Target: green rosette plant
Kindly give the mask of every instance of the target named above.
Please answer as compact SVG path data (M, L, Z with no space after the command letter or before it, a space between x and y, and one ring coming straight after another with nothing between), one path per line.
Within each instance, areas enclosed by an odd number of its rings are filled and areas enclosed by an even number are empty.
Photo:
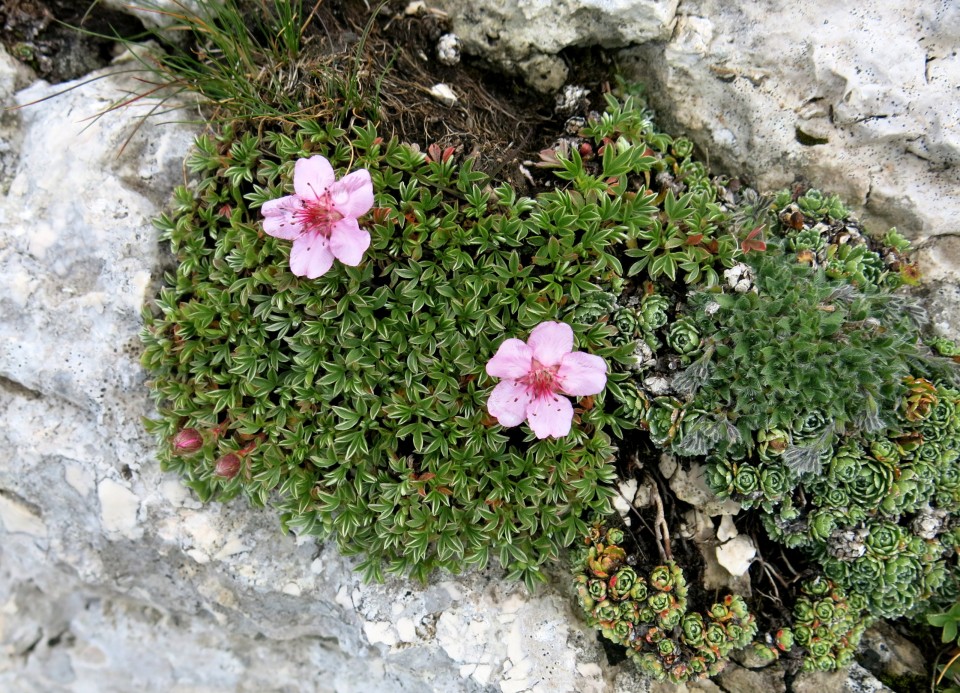
M653 567L645 577L637 574L632 567L626 565L627 553L613 552L618 558L613 566L605 566L597 573L596 555L621 547L610 543L611 532L598 521L585 538L585 545L575 565L574 583L579 603L588 622L599 629L604 637L627 648L627 653L641 672L656 680L680 683L698 680L720 673L732 651L748 647L757 632L755 620L742 597L730 595L703 612L689 610L687 582L680 567L671 562ZM596 603L583 586L605 579L607 601ZM623 540L622 532L618 532L613 538Z

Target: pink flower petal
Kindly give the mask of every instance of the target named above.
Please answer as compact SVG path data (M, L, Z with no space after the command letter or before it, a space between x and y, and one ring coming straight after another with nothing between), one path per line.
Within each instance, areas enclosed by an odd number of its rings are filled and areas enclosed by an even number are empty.
M533 352L524 342L518 339L511 338L506 340L501 344L496 353L486 364L486 372L493 377L519 379L528 374L531 369Z
M291 195L265 202L261 208L261 212L264 216L263 228L268 235L287 240L293 240L303 233L302 224L294 217L294 213L302 207L302 201L297 195Z
M557 374L557 380L562 391L567 394L575 396L584 396L597 394L605 387L607 365L601 357L583 352L573 352L563 356Z
M359 227L355 218L345 218L333 224L330 240L330 249L335 257L345 264L352 266L358 265L362 259L363 254L370 245L371 239L369 232Z
M327 272L333 264L334 256L329 247L329 240L319 234L313 233L306 233L294 240L290 255L290 269L296 276L305 276L310 279L316 278Z
M547 321L538 325L531 333L527 343L533 351L534 358L544 366L553 366L559 364L563 356L571 352L573 345L573 332L571 327L565 323L551 322Z
M503 380L496 386L488 399L487 406L488 412L497 419L500 424L506 427L520 425L527 417L527 409L532 397L526 386L513 380Z
M294 187L297 195L311 200L319 197L334 183L335 174L331 165L326 158L318 155L305 159L301 159L296 162L294 174Z
M364 169L360 169L347 175L331 186L329 190L334 208L345 217L357 218L368 212L374 203L374 193L370 173Z
M533 400L527 408L527 421L537 437L541 439L548 437L561 437L567 435L570 431L574 411L571 403L567 398L554 394L550 394Z

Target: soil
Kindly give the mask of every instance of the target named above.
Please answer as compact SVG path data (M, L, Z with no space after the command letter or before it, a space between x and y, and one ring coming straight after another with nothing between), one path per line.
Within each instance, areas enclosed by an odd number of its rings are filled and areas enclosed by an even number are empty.
M0 41L8 53L33 69L39 77L52 83L58 83L78 78L104 66L112 59L115 40L109 37L117 35L131 38L145 33L142 23L131 15L106 8L89 0L5 0L0 6L0 25L3 29Z

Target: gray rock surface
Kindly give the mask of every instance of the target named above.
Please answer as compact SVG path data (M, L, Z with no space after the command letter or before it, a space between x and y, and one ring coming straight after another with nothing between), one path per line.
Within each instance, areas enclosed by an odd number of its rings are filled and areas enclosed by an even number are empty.
M667 40L679 0L508 0L435 0L429 4L449 13L454 21L454 28L466 52L491 58L508 71L521 74L534 86L543 91L556 91L562 87L568 73L567 65L556 54L567 47L599 45L609 48L619 48L650 40Z
M154 291L164 257L150 222L183 177L183 161L196 130L191 126L149 122L120 150L140 112L124 109L92 122L89 118L139 83L105 70L101 79L17 113L4 140L14 154L5 196L0 197L0 435L0 605L0 690L10 693L168 691L502 691L605 691L610 689L595 636L578 625L569 592L550 587L531 597L520 584L504 583L498 570L456 578L440 576L428 587L397 579L382 585L363 585L334 547L283 535L275 513L239 503L200 505L175 477L161 473L140 419L152 412L139 363L140 306ZM41 82L21 91L11 63L0 59L2 105L31 102L56 90ZM619 674L631 687L637 678L628 670Z
M716 0L653 3L648 0L507 3L502 0L441 0L439 4L451 15L454 31L464 38L464 49L523 74L540 89L558 89L566 73L555 53L573 45L632 46L620 53L619 63L629 79L645 83L659 123L674 135L686 134L698 144L715 169L747 175L764 190L782 187L800 177L841 195L881 231L894 224L913 239L954 232L960 213L960 199L955 193L960 181L960 70L956 38L960 33L960 5L950 0L915 3L908 0L866 0L853 7L822 0L800 3L776 0L759 3L732 3Z

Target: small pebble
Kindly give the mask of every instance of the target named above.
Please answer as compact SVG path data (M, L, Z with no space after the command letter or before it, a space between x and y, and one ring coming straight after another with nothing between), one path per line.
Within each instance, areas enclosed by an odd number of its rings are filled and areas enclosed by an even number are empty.
M431 88L430 95L439 102L447 106L452 106L457 102L458 98L451 88L447 85L443 83L438 83Z
M437 44L437 54L439 62L445 65L452 66L458 64L460 60L461 41L457 34L449 33L441 36Z

